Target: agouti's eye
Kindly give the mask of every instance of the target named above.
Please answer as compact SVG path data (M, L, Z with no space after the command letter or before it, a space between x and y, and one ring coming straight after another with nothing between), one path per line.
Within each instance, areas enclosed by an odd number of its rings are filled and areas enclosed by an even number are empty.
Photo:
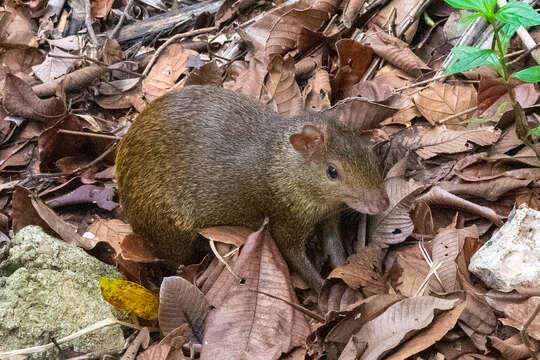
M334 180L338 178L338 172L336 168L331 165L329 165L327 169L327 173L328 177L332 180Z

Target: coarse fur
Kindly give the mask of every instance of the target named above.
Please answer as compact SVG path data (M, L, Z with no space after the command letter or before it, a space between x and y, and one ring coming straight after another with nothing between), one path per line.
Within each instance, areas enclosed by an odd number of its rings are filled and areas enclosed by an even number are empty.
M270 232L289 265L314 287L319 288L322 281L305 255L305 245L316 224L326 217L343 209L346 203L359 210L366 208L373 214L388 203L382 177L375 156L356 136L337 121L315 113L307 113L291 118L285 118L252 99L220 88L201 86L191 86L170 92L151 103L138 117L120 143L117 153L116 170L122 210L136 232L152 239L160 255L181 263L196 261L198 254L207 248L198 236L198 231L209 226L230 225L246 226L256 230L261 225L265 217L269 217ZM305 125L313 125L322 135L322 142L309 151L298 150L292 143L294 134L302 134ZM339 178L335 180L329 178L327 171L329 163L338 170Z

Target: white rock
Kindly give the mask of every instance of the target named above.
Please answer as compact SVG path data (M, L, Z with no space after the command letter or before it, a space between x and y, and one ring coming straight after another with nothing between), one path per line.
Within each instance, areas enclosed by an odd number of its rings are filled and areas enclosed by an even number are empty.
M528 288L540 286L540 212L522 205L508 222L503 225L500 230L473 255L469 267L470 271L484 281L484 283L494 289L506 292L512 291L515 287L523 287Z

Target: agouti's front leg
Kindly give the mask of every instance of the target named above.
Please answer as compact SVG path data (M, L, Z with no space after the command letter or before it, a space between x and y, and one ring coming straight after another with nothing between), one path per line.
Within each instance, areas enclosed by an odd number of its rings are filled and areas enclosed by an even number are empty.
M290 269L299 274L306 283L318 293L319 293L322 287L323 280L319 273L307 256L305 246L308 238L309 232L297 231L295 235L290 229L300 230L298 226L283 226L286 224L281 224L281 226L272 228L272 235L282 255L285 259Z

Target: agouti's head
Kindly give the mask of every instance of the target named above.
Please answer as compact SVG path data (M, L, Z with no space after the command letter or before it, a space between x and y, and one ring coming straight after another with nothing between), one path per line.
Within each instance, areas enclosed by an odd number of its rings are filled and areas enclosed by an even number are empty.
M362 143L361 139L350 130L331 120L323 123L316 123L305 125L301 131L290 136L290 142L295 150L305 158L308 168L306 182L315 196L328 203L344 203L351 208L359 212L367 214L376 214L385 210L389 204L389 199L384 185L382 173L375 154L369 147Z

